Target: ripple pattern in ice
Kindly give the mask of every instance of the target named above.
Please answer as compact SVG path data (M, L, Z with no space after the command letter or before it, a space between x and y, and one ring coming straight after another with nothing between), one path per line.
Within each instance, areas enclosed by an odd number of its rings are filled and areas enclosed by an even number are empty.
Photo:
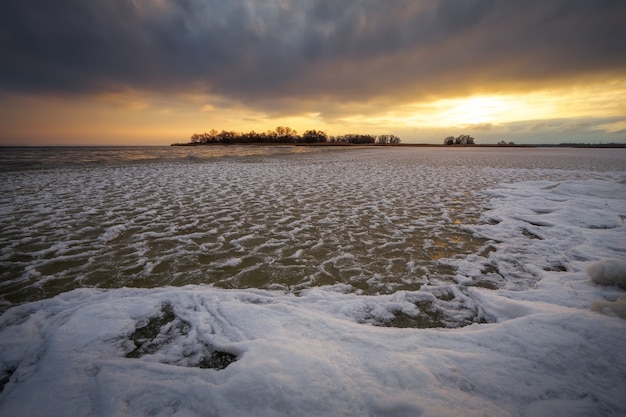
M517 158L517 166L481 153L409 149L366 149L281 156L254 155L246 157L196 161L188 159L162 162L94 165L1 172L3 192L0 198L0 289L4 304L44 298L78 287L158 287L166 285L211 284L226 288L264 288L294 291L315 286L340 284L357 293L372 294L417 290L425 284L437 286L453 283L458 262L449 262L467 255L486 256L491 249L489 241L475 236L468 225L476 223L487 207L489 197L482 191L500 181L536 178L547 173L526 169L532 159ZM497 287L503 278L496 273L484 271L491 279L477 285Z

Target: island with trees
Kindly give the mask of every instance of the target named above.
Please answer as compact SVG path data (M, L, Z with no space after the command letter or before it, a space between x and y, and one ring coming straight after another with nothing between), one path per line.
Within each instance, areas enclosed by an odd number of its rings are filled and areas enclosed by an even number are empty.
M473 145L475 144L475 140L472 136L463 134L455 138L454 136L449 136L444 139L444 145Z
M289 127L279 126L275 129L259 133L254 130L246 133L227 130L220 131L213 129L207 132L192 134L189 142L172 144L172 146L221 145L304 145L331 146L336 145L340 146L363 145L383 146L394 145L410 147L437 147L460 146L495 147L512 147L516 148L541 147L567 147L590 148L625 148L626 144L622 143L602 143L598 144L584 143L536 144L518 144L512 141L501 140L497 143L477 144L474 137L464 134L457 136L448 136L444 138L443 143L436 144L428 143L401 143L401 139L393 134L384 134L378 135L353 133L334 136L320 130L307 130L301 134Z
M331 136L320 130L308 130L301 134L289 127L279 126L274 130L270 130L260 133L253 131L245 133L224 130L220 131L213 129L208 132L202 133L194 133L191 137L189 143L174 145L205 145L220 144L224 145L231 144L307 144L312 145L316 144L361 145L396 145L401 143L400 138L392 134L375 135L365 134L347 134L335 136Z

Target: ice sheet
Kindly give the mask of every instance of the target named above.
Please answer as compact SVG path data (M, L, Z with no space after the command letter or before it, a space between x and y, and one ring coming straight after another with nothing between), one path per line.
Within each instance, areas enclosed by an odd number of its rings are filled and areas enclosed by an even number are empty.
M13 307L0 317L0 367L5 376L0 401L0 416L152 415L157 416L326 416L330 415L409 416L621 416L626 414L626 321L607 311L589 308L595 302L614 302L624 293L619 287L594 284L587 271L591 265L611 259L622 262L626 253L625 227L620 217L626 214L626 181L618 177L605 180L524 181L498 185L487 191L489 208L475 224L462 226L490 242L490 250L447 260L456 270L454 285L425 285L418 291L402 291L380 295L362 295L346 284L306 288L298 292L251 289L222 289L201 285L147 289L79 289L44 300ZM467 315L483 317L488 323L474 323L461 328L434 329L380 327L387 320L447 320L459 322ZM216 352L237 359L222 369L199 365ZM158 325L144 336L146 351L136 356L138 329L145 329L150 322ZM439 302L441 316L419 316L425 307ZM501 284L491 289L473 284L484 277ZM240 262L233 257L227 259L223 267ZM293 248L287 256L299 258L298 248Z

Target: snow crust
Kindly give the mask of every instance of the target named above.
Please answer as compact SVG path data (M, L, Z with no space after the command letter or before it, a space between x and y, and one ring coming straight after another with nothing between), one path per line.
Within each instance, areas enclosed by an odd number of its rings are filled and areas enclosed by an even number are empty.
M626 178L622 171L595 175L543 171L524 174L538 178L494 184L484 191L485 209L471 223L467 214L459 227L484 243L468 254L437 259L454 270L452 281L426 280L419 289L377 294L356 291L349 281L298 289L224 289L207 285L161 286L157 288L73 289L50 298L11 307L0 318L0 416L13 416L317 416L617 416L626 415L626 321L620 317L625 292L617 285L597 285L597 276L612 281L623 272L625 253ZM433 318L421 316L435 304L437 318L450 328L385 327L390 321ZM162 319L150 339L154 348L141 355L131 355L136 346L132 336L156 318ZM286 250L281 242L264 242L280 248L285 259L300 260L321 241L314 239L306 246ZM245 268L245 257L225 254L206 264L211 268ZM222 369L198 366L213 351L232 355L237 359ZM278 221L296 235L304 226L284 212ZM95 234L104 240L121 238L114 221ZM244 247L256 237L247 230L227 239ZM342 253L326 266L352 262L357 255ZM445 199L439 208L452 224L457 217ZM498 176L514 177L522 171L491 167ZM59 253L72 244L65 242L51 250ZM151 261L147 254L139 269L147 267ZM393 238L379 244L393 249ZM435 238L424 246L438 247Z
M626 337L624 321L581 309L540 302L501 300L502 296L486 289L473 289L501 322L450 330L389 328L360 324L354 319L366 309L385 308L390 296L366 298L325 289L306 290L301 296L265 291L220 290L202 286L190 286L181 288L96 290L80 289L50 299L13 308L2 317L2 368L14 370L0 397L0 416L146 415L168 416L245 415L331 415L518 416L553 415L565 412L572 416L621 415L626 411L625 387L626 365L622 352ZM164 302L172 305L176 316L188 323L192 330L153 353L137 359L126 358L129 334L141 323L157 314ZM208 345L239 357L223 371L182 366L186 357Z

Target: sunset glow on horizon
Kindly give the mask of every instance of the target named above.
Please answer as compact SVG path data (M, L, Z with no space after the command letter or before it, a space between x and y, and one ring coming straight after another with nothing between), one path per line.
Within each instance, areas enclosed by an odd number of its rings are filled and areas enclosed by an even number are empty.
M0 63L0 145L162 145L189 140L190 134L211 130L266 131L281 125L303 132L309 129L323 130L332 136L349 133L396 134L406 143L440 143L445 136L470 133L481 143L494 143L502 139L522 143L596 142L626 143L626 49L621 41L625 36L626 5L620 1L531 3L522 5L502 2L401 1L381 9L375 0L348 6L321 0L310 2L295 0L252 3L239 0L228 3L194 0L183 6L169 0L156 3L115 0L105 4L63 0L55 8L40 0L39 8L19 3L0 5L2 55L11 58ZM48 12L50 25L37 23Z

